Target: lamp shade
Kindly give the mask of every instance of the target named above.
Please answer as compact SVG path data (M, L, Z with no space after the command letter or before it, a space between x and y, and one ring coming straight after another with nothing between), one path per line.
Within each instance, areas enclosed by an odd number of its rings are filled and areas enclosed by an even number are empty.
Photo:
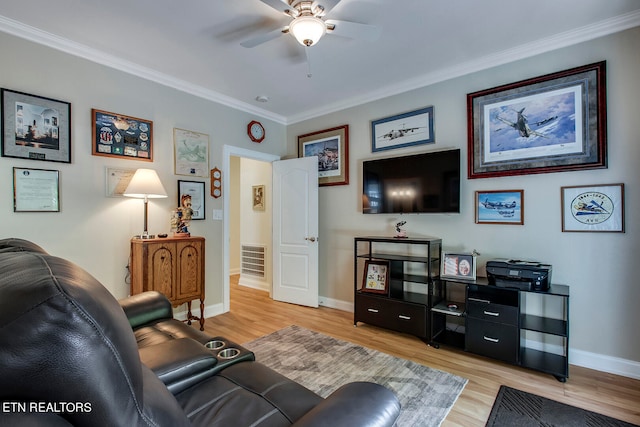
M325 22L316 17L310 16L300 16L292 21L289 26L289 30L298 41L300 43L305 46L310 46L318 42L321 37L326 33L326 27Z
M166 198L167 194L155 170L149 169L137 169L137 170L123 194L124 196L136 198Z

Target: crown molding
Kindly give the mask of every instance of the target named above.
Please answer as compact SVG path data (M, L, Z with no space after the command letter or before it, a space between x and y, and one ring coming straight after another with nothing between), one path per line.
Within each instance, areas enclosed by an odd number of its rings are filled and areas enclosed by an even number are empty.
M424 87L469 74L555 50L640 26L640 11L622 15L569 31L522 45L455 66L443 69L392 85L387 86L359 97L354 97L313 110L309 110L297 115L288 117L287 124L292 124L357 106Z
M236 99L206 88L151 69L75 42L0 15L0 31L4 32L29 41L39 44L118 70L192 95L267 119L284 125L287 121L285 117L240 101Z
M427 74L370 92L363 96L350 98L299 114L287 117L262 109L214 91L97 50L0 15L0 31L112 68L134 75L183 92L285 125L289 125L321 116L427 86L540 54L594 39L635 27L640 26L640 11L622 15L506 50L455 66Z

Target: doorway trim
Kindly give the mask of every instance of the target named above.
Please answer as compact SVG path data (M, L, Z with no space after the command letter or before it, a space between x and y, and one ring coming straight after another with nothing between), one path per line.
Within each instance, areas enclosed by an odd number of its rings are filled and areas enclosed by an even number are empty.
M227 176L223 178L223 247L223 313L230 311L230 256L229 252L230 242L229 212L230 208L229 202L230 182L229 183L230 171L231 157L234 156L272 163L273 162L281 159L282 157L272 154L254 151L230 145L223 145L223 171Z

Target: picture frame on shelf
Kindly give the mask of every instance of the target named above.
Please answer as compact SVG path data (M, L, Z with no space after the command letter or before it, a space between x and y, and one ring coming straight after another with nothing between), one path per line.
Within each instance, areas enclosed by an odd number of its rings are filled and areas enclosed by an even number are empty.
M60 212L60 195L59 170L51 170L13 167L13 182L14 212Z
M153 162L153 125L152 121L96 109L92 109L92 155Z
M441 271L440 277L444 279L448 279L467 280L472 281L476 279L476 269L477 271L476 256L472 253L461 253L447 252L443 251L440 271Z
M611 184L570 186L561 187L562 232L625 232L624 199L624 183Z
M205 178L209 176L209 168L208 164L209 154L209 135L202 133L176 128L173 129L174 137L174 147L175 175L182 175Z
M197 181L178 180L178 206L184 209L192 208L191 220L204 220L206 211L205 206L205 182Z
M265 185L253 185L252 188L252 206L253 210L258 211L265 211Z
M388 294L389 290L389 274L390 266L388 261L376 260L365 260L364 271L362 286L360 290L363 292L382 294Z
M332 128L314 132L298 136L298 157L318 157L318 168L319 186L324 186L347 185L349 182L349 125L343 125Z
M497 224L520 225L524 225L524 190L518 189L516 190L505 190L475 191L475 224Z
M71 163L71 103L64 101L1 88L2 121L1 154L6 157L67 163Z
M603 168L607 168L606 97L606 61L574 68L467 94L468 156L468 179Z
M418 145L435 143L434 120L434 107L430 106L424 108L388 117L375 120L371 122L372 152L395 149Z

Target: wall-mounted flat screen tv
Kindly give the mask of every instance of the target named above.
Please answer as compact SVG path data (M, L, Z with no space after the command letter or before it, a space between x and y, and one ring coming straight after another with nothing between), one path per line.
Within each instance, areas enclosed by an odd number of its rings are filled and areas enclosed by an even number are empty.
M394 214L405 213L459 213L460 205L460 149L431 152L399 157L363 161L363 213L390 213Z

